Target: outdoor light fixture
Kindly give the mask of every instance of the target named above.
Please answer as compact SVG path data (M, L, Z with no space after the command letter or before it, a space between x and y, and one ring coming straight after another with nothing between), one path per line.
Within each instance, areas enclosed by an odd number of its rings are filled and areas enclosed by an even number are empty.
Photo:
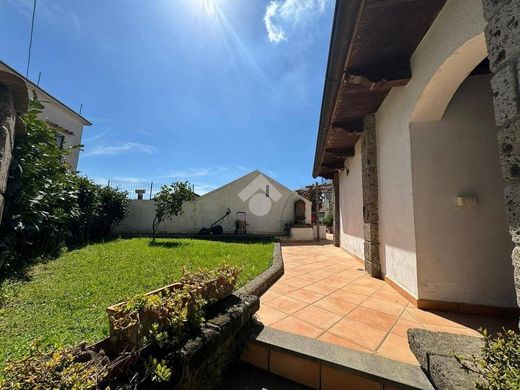
M457 207L476 207L478 204L478 200L477 196L473 195L461 194L456 197L456 203Z

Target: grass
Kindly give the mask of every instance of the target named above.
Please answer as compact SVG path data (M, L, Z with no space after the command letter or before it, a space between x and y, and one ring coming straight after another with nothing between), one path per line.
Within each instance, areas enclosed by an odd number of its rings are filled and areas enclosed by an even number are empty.
M189 239L158 239L154 246L147 238L120 239L105 243L93 244L64 254L56 260L36 265L28 271L28 281L4 281L0 286L0 367L8 360L26 357L33 340L39 340L44 344L73 345L83 341L90 343L101 340L108 335L108 324L105 307L135 295L149 291L178 280L184 267L191 271L200 268L214 268L223 263L242 267L238 285L243 285L269 267L272 259L273 243L269 241L235 242Z

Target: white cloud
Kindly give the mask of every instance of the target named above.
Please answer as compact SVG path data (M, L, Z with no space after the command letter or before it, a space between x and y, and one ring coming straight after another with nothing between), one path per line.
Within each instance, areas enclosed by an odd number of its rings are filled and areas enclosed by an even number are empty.
M108 146L102 145L98 145L82 154L82 157L85 157L99 155L113 155L126 153L131 152L145 153L149 154L155 152L156 148L150 145L133 142L126 142L118 144Z
M268 38L271 42L278 43L282 41L286 40L285 33L281 27L276 25L273 20L278 12L281 5L277 2L273 1L266 7L266 12L263 19L268 34Z
M287 40L287 35L286 30L291 28L303 22L314 14L323 12L330 0L285 0L281 1L272 1L267 5L263 20L267 31L268 39L274 43L279 43Z

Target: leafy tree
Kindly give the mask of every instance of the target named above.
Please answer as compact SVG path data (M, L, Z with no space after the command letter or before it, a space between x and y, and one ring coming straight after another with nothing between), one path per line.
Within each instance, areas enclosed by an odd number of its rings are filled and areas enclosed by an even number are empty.
M152 242L154 242L159 225L166 220L170 219L182 213L182 205L184 201L194 200L194 193L189 182L176 181L169 185L162 186L160 191L154 196L156 211L152 226Z

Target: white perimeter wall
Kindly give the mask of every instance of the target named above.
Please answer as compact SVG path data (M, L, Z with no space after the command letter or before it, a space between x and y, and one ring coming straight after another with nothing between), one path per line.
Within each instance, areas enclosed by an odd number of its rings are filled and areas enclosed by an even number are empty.
M249 209L248 198L245 202L239 197L239 193L261 173L255 171L201 197L193 201L185 202L183 206L183 214L161 224L159 228L159 233L197 233L203 227L209 228L212 223L225 214L227 208L231 209L232 213L222 221L218 223L223 226L225 233L233 233L235 228L236 211L245 211L248 225L248 233L267 234L278 234L283 233L285 223L294 222L294 204L296 200L303 199L299 195L264 175L271 185L270 192L272 196L275 187L281 195L280 199L272 203L272 208L266 216L256 216ZM114 228L114 234L148 234L152 232L152 224L155 214L155 204L153 200L132 200L130 204L128 215L122 223ZM304 199L306 203L306 222L310 222L311 206L310 202Z
M363 259L364 259L363 211L363 205L361 173L361 158L360 141L355 145L355 156L347 159L346 164L349 171L348 177L345 170L339 171L339 187L340 227L340 239L341 247Z
M416 247L415 243L414 214L412 183L410 134L409 125L415 108L427 84L442 64L460 47L469 40L482 33L485 25L482 14L482 0L449 0L444 7L414 54L411 60L412 78L406 86L392 89L376 114L378 146L380 234L382 269L385 274L414 296L418 296Z
M481 75L468 77L453 97L441 121L411 123L412 160L419 289L420 299L426 299L510 307L515 306L516 300L510 254L513 248L506 221L503 191L504 183L500 170L490 81L491 75ZM454 200L458 194L472 194L478 196L478 207L457 207Z

